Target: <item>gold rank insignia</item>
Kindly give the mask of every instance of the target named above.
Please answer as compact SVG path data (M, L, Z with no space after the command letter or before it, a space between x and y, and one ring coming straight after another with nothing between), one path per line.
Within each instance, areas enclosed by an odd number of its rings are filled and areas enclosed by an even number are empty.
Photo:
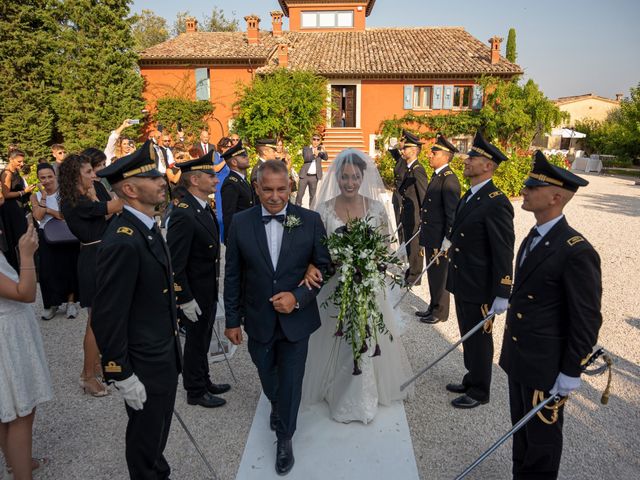
M131 236L133 235L133 231L132 229L128 227L122 226L117 229L117 233L120 234L120 233L125 234Z
M586 364L589 360L591 356L591 354L588 354L581 360L580 365L582 366L586 365Z
M510 276L508 275L504 277L503 277L500 282L503 285L511 286L512 284L512 280Z
M451 175L454 173L450 171L445 171L443 175L446 177L446 176Z
M104 366L104 371L107 373L121 373L122 371L122 367L118 365L113 361L109 361L105 367Z
M184 209L189 208L189 205L186 203L179 203L177 206Z
M569 246L573 246L577 244L578 243L585 241L583 237L581 236L575 236L567 240L567 242Z
M501 191L496 191L489 194L489 198L493 198L492 199L503 194L502 193Z
M234 182L238 182L238 179L235 177L231 176L227 177L232 181Z
M183 290L181 286L176 283L174 283L174 291L177 292L181 292Z

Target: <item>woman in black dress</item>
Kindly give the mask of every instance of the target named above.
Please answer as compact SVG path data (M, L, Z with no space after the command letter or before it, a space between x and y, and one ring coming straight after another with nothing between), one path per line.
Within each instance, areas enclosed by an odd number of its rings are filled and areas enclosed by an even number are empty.
M28 202L30 193L35 189L35 184L27 187L21 176L21 171L24 164L25 153L17 149L13 149L9 155L9 162L7 166L0 174L0 180L4 199L4 203L0 209L6 244L6 257L8 261L14 269L19 270L19 265L17 247L19 239L27 231L27 221L25 214L24 205Z
M95 396L105 396L108 392L100 377L101 373L99 352L91 326L91 309L96 289L96 270L97 248L107 227L110 216L122 210L123 203L118 199L98 198L95 183L96 177L89 157L84 155L69 155L60 167L60 188L61 210L69 228L81 243L78 265L78 274L80 285L80 305L88 309L89 316L84 341L84 364L80 384L85 391Z
M53 166L48 163L40 163L37 168L38 180L41 186L40 191L32 194L31 201L33 216L39 223L38 233L39 241L38 259L39 265L39 280L44 309L41 318L45 320L50 320L56 315L62 303L66 303L66 312L67 318L75 318L77 314L77 308L75 302L78 295L78 283L77 266L80 246L77 242L61 243L49 243L44 233L45 226L51 221L64 220L60 211L59 200L58 183Z

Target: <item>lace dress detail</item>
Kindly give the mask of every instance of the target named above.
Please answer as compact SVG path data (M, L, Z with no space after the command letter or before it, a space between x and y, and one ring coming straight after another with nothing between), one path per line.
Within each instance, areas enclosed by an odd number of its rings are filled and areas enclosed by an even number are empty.
M325 400L329 405L332 419L341 422L359 421L366 424L372 421L376 415L379 404L387 405L407 397L408 391L400 392L400 385L411 376L411 368L400 338L400 332L397 319L390 302L389 289L377 300L386 325L393 338L392 342L387 335L382 335L379 339L382 355L373 359L366 353L361 359L361 375L353 376L353 358L350 346L343 339L335 336L337 309L331 302L325 303L337 285L338 277L334 276L322 289L317 297L322 325L310 338L303 388L302 405L310 405ZM390 233L385 208L380 202L366 198L367 205L366 214L373 228L381 227L383 232ZM327 232L332 232L345 224L335 213L335 198L318 206L317 210L325 225Z
M38 405L52 399L51 380L40 331L32 305L7 299L0 297L0 422L7 423L27 415ZM15 282L19 279L17 274L7 261L4 255L0 253L0 272Z

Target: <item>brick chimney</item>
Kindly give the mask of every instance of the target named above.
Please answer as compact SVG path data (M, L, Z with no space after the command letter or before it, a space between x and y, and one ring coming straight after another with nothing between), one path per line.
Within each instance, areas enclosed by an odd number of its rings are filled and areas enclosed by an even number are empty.
M621 102L623 100L624 94L620 93L617 93L615 96L615 98L617 102Z
M498 63L500 59L501 44L503 40L501 37L495 36L488 40L491 47L491 64L493 65Z
M196 19L192 17L187 17L185 21L186 25L186 32L189 33L196 32L197 30L197 23L198 23Z
M272 33L274 37L281 37L283 34L282 28L282 24L283 12L278 10L270 12L272 20Z
M284 42L278 44L278 65L281 67L286 68L288 65L288 44Z
M245 17L244 18L247 23L247 40L249 45L255 45L259 43L259 27L260 19L257 15L253 14Z

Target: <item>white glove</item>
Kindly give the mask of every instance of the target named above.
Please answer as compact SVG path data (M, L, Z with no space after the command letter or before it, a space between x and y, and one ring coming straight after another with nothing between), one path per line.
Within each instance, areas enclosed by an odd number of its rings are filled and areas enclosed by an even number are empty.
M560 372L552 388L549 392L552 395L558 394L563 397L567 396L571 393L576 390L580 387L581 381L580 377L571 377L564 374Z
M446 251L451 247L452 243L447 237L444 237L443 241L442 242L440 250L442 251Z
M120 392L127 405L134 410L143 410L143 405L147 399L146 389L142 383L134 373L133 375L122 381L114 381L115 386Z
M179 306L183 312L187 319L194 323L198 321L198 315L203 314L195 299L194 299L186 303Z
M494 300L490 310L489 309L488 315L494 314L496 315L500 315L506 311L508 307L508 299L501 297L496 297Z

